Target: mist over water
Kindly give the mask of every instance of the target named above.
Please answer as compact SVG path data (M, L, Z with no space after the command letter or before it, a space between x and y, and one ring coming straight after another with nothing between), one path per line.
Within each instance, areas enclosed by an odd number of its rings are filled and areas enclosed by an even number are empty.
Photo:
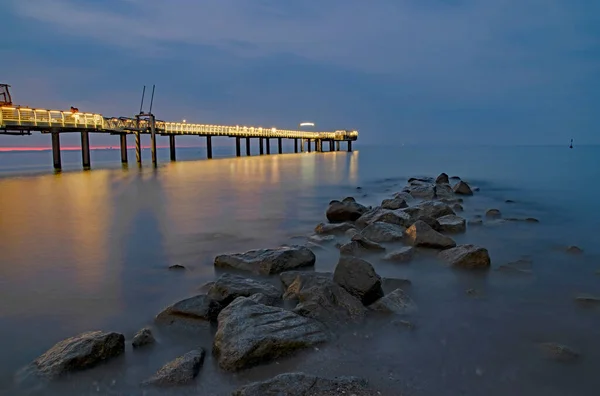
M0 154L0 394L19 394L13 387L14 373L60 340L90 329L123 332L128 342L137 330L152 323L155 315L172 302L197 294L199 285L216 277L212 262L216 254L302 242L322 220L329 200L352 196L365 205L376 205L402 188L410 176L457 175L482 190L464 201L465 219L497 207L507 217L537 217L540 224L511 223L469 228L464 235L453 236L458 243L473 243L489 248L493 268L486 274L455 271L442 265L432 253L420 252L410 264L389 264L376 257L369 258L380 276L411 279L412 285L406 289L420 310L410 318L416 329L405 330L383 319L347 331L325 346L233 375L219 371L210 353L193 387L156 393L226 395L238 385L291 370L326 375L355 375L364 377L385 394L444 395L596 395L600 385L597 369L600 359L600 310L579 308L572 300L577 293L600 295L600 246L597 242L600 164L598 147L450 147L360 147L354 152L292 154L204 160L204 149L178 149L178 162L168 162L168 150L159 150L159 168L151 168L148 149L144 151L144 166L138 169L133 151L129 151L129 167L121 168L118 150L92 151L92 171L80 171L80 152L63 152L64 173L51 172L51 152ZM50 395L113 394L143 394L138 385L168 361L199 345L210 351L214 329L207 328L205 334L191 335L155 331L159 344L147 351L132 351L129 345L124 357L76 375L47 389ZM582 353L582 358L568 365L542 359L535 344L548 341L566 344ZM526 256L533 260L533 275L511 276L495 270L499 266ZM332 271L340 254L332 244L317 250L316 271ZM573 256L563 252L568 244L583 247L584 255ZM175 272L166 270L170 264L186 265L187 271ZM229 149L215 149L215 157L230 155ZM482 293L478 299L466 294L468 288ZM278 286L277 276L269 280Z

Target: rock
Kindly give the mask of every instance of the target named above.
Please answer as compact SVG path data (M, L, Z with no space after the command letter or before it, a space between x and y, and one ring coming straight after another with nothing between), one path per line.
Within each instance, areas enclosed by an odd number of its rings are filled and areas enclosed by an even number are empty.
M439 223L438 220L432 217L428 216L418 216L413 223L418 221L422 221L424 222L432 228L437 231L440 231L441 228Z
M439 224L439 231L449 233L462 233L466 231L466 221L464 218L454 215L448 215L438 218L437 220Z
M506 202L504 203L515 203L515 201L513 200L508 199L504 201Z
M577 246L568 246L566 250L567 253L575 254L579 254L583 253L583 250Z
M264 382L255 382L244 386L233 392L232 396L322 396L344 394L350 396L361 396L357 394L366 387L366 381L355 377L340 377L333 379L324 378L299 372L297 373L289 373L281 374Z
M328 285L333 282L333 273L317 272L311 272L291 271L280 274L280 277L284 291L283 298L287 300L293 299L298 300L298 294L304 290L315 286Z
M351 242L354 242L358 244L361 249L378 251L385 250L385 247L371 240L360 234L357 234L352 237Z
M176 265L172 265L167 268L170 270L185 270L185 267L183 265L175 264Z
M483 220L478 218L474 219L470 219L468 222L468 225L471 226L478 226L483 225Z
M275 301L271 298L267 296L262 293L257 293L248 297L248 299L259 304L270 305L274 305Z
M452 176L451 178L450 176L450 180L454 180L456 181L461 180L460 177L456 176Z
M442 173L436 178L435 183L438 184L449 184L449 178L447 174L446 173Z
M382 222L376 222L372 223L362 230L361 235L374 242L380 243L401 241L404 237L403 232L404 234L405 229L404 227L394 224Z
M490 209L486 211L485 216L488 218L497 219L501 217L501 212L497 209Z
M402 262L408 262L413 258L414 254L414 247L408 246L393 251L384 256L383 260L389 261Z
M431 217L437 219L440 217L448 215L454 215L455 213L450 206L442 202L438 201L426 201L414 207L412 212L413 216L413 219L426 216Z
M408 183L429 183L429 184L434 182L434 179L430 177L422 177L418 178L412 177L408 179Z
M232 274L222 274L215 282L208 292L208 296L224 306L226 306L238 297L249 297L255 294L260 293L270 299L270 305L279 300L281 296L281 292L274 286L268 283Z
M599 305L600 303L600 297L588 294L580 294L575 297L575 301L578 303L582 305L590 306L594 305Z
M316 234L318 235L312 235L308 237L308 241L315 243L321 243L334 242L337 238L333 235L322 235Z
M459 203L456 203L452 205L452 209L456 212L463 212L464 210L463 206Z
M372 265L366 261L356 257L349 257L341 256L333 274L333 280L351 294L359 299L364 305L368 305L380 298L384 295L381 285L381 278L375 271Z
M469 269L485 269L490 267L491 261L487 249L469 244L465 244L440 252L438 256L452 266Z
M331 201L326 211L326 217L330 223L340 223L357 220L363 213L367 212L367 207L357 203L354 198L348 197L341 201L342 202L335 200Z
M398 314L409 314L414 312L418 309L415 304L409 296L405 294L402 289L399 288L381 298L369 306L369 309L379 312Z
M235 300L218 315L218 329L215 335L213 345L213 352L221 369L228 371L236 371L294 353L298 350L310 347L327 341L328 337L325 326L317 321L280 308L258 304L244 297L240 297Z
M411 184L407 190L412 197L430 200L435 198L436 194L435 186L432 184Z
M579 353L567 346L552 342L546 342L538 345L543 355L548 359L550 359L564 362L576 360L580 356Z
M155 339L150 328L143 328L135 334L133 338L132 343L133 348L138 348L147 345L155 343Z
M123 354L125 350L125 337L121 334L113 332L91 331L71 337L59 342L20 371L17 375L18 382L22 383L37 382L41 380L55 380L67 374L91 368L103 362Z
M412 226L407 229L405 233L407 241L413 246L422 247L441 249L448 249L456 246L456 243L450 238L441 234L433 229L423 221L417 221Z
M531 260L519 259L519 260L502 265L498 268L498 272L499 271L510 274L528 274L526 275L532 274L531 266L532 264Z
M205 295L198 295L193 297L182 300L166 308L156 316L155 320L156 324L186 326L190 327L207 324L205 322L212 322L216 321L217 317L223 306L222 304L209 296Z
M406 227L412 223L410 214L402 209L398 210L394 210L384 209L380 207L377 207L367 212L356 221L356 225L360 228L364 228L370 224L377 222L384 222L398 225Z
M356 228L352 223L344 222L346 223L321 223L316 226L314 230L316 234L343 234L349 230Z
M538 219L530 217L524 219L525 222L534 223L539 223L540 221Z
M470 187L467 183L463 181L459 181L454 187L453 189L455 193L455 194L464 195L473 195L473 192Z
M435 187L435 198L442 199L451 199L455 197L455 194L452 188L449 184L436 184Z
M395 199L402 200L406 202L407 204L415 199L408 193L406 192L396 192L398 193L394 193L392 197Z
M391 293L393 291L399 288L404 290L405 289L411 287L412 283L409 279L393 278L382 278L381 281L383 290L385 294Z
M461 198L458 198L455 196L451 198L440 198L439 201L449 205L453 205L457 203L462 203L465 201Z
M404 199L396 198L392 198L394 199L386 199L382 201L381 207L384 209L395 210L404 208L408 207L408 205Z
M346 236L350 238L351 238L355 235L360 233L359 229L353 228L348 230L343 234Z
M198 374L204 362L205 353L204 349L200 348L199 349L191 351L181 356L166 364L161 368L150 378L142 383L143 385L164 386L172 386L189 384Z
M316 257L311 250L303 246L294 245L292 246L284 246L272 249L265 249L251 250L244 253L228 254L219 255L215 259L214 263L215 267L226 268L232 268L240 270L250 271L256 273L266 275L274 274L299 268L314 266Z
M335 327L352 323L359 323L365 318L366 310L361 301L343 288L328 278L327 282L309 287L302 288L295 293L299 300L299 304L294 308L293 312L303 316L318 320L330 327Z

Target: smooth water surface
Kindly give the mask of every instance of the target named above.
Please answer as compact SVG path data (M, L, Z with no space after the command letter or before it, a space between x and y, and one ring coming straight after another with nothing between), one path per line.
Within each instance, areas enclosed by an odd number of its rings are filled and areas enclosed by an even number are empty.
M366 205L374 205L402 188L410 176L458 175L481 189L474 197L465 199L463 216L469 218L494 206L509 217L538 217L540 224L509 223L469 228L466 234L455 236L456 242L480 244L489 249L493 268L485 274L454 271L442 265L433 254L421 251L409 265L383 263L379 257L369 258L381 276L411 279L412 285L407 290L420 309L410 319L417 326L410 331L393 324L391 319L348 330L326 346L236 374L221 373L209 353L195 385L176 390L176 394L226 395L238 385L296 369L326 375L355 375L365 377L384 394L445 395L596 395L600 385L597 368L600 363L600 309L578 307L572 298L578 293L600 294L600 248L597 235L600 219L596 201L600 193L600 148L520 147L491 148L361 147L353 153L296 154L167 162L163 151L161 166L118 168L118 151L95 154L115 160L105 170L101 160L93 171L49 172L49 153L0 154L0 273L0 394L20 394L13 386L14 373L60 340L87 330L110 330L124 333L128 341L142 327L153 324L153 318L164 306L197 293L200 285L215 278L212 262L216 254L301 242L323 218L328 201L351 195ZM43 394L60 395L103 394L142 395L139 383L170 360L199 345L210 351L213 328L201 335L175 335L155 330L159 344L145 351L127 350L125 356L51 386ZM583 354L576 363L563 364L543 359L535 345L546 340L566 344ZM500 265L526 256L533 260L533 275L511 276L495 270ZM332 271L340 253L328 244L316 252L318 271ZM584 255L572 256L563 251L568 244L583 247ZM179 273L167 269L172 263L186 266L187 270ZM478 298L465 293L466 289L477 289ZM35 174L20 164L35 164Z

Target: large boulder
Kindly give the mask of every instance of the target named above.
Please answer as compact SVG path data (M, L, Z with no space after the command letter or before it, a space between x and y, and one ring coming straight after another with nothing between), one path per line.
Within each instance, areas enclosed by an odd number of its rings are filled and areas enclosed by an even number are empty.
M416 182L411 182L405 189L412 197L417 198L430 200L435 198L436 194L435 189L436 191L434 183Z
M155 321L157 324L168 325L173 325L183 327L192 327L216 321L217 317L223 306L223 305L214 299L206 295L198 295L180 301L166 308L156 316Z
M384 295L381 284L381 277L375 271L372 265L366 261L356 257L341 256L335 269L333 277L334 281L341 286L351 294L361 300L364 305L368 305L382 297Z
M142 383L143 385L164 386L169 386L184 385L188 384L194 380L203 364L205 355L204 349L201 348L191 351L181 356L166 364L161 368L151 377Z
M333 273L322 272L288 271L280 274L280 279L284 290L283 299L288 300L298 300L298 294L303 290L311 288L315 286L328 285L333 282Z
M394 198L390 199L386 199L382 201L381 207L384 209L395 210L404 208L408 207L408 206L407 202L403 199L399 198Z
M413 214L413 219L419 217L424 216L431 217L437 219L443 216L455 214L455 213L449 205L443 202L437 201L425 201L414 207L412 214Z
M473 195L473 191L467 183L463 181L459 181L453 188L455 194L464 195Z
M244 297L240 297L235 300L218 315L218 328L214 338L213 347L213 353L217 357L219 366L225 371L237 371L293 353L298 350L310 347L328 341L327 327L317 321L280 308L258 304Z
M295 294L299 300L299 304L292 310L297 314L318 320L330 327L335 327L352 323L360 323L365 317L366 313L366 309L359 299L349 293L342 287L330 280L328 282L310 287L301 289Z
M439 224L439 231L449 233L462 233L466 231L466 221L464 218L454 215L447 215L436 219Z
M71 337L59 342L20 371L17 375L18 382L22 384L38 384L40 380L54 380L70 373L88 369L123 354L125 350L125 335L113 332L91 331Z
M388 261L401 262L408 262L413 258L414 254L414 248L410 246L406 246L399 249L393 251L387 254L382 259Z
M404 237L405 228L401 226L395 224L382 222L374 222L369 225L361 231L361 234L368 239L374 242L380 243L401 241Z
M286 373L262 382L255 382L244 386L233 392L232 396L319 396L345 394L347 395L358 394L362 390L366 388L366 381L355 377L340 377L333 379L324 378L299 372L297 373Z
M436 184L435 187L435 197L439 199L451 199L455 197L455 194L452 188L449 184Z
M342 223L320 223L316 226L314 230L316 234L343 234L347 231L351 229L355 229L354 224L346 222Z
M449 178L447 174L446 173L442 173L436 178L435 183L438 184L449 184Z
M377 222L384 222L399 225L404 227L409 226L412 222L410 214L404 209L393 210L377 207L367 212L356 221L356 225L360 228L364 228L370 224Z
M330 202L329 206L326 211L326 216L329 222L334 223L353 221L357 220L360 216L368 210L366 207L356 202L354 198L348 197L340 201L334 200Z
M369 306L368 308L374 311L385 313L391 313L400 315L414 313L417 309L416 305L413 301L402 289L399 288L381 298Z
M417 221L410 227L405 232L407 242L411 244L412 246L439 249L448 249L456 246L455 241L448 237L436 231L423 221Z
M439 253L440 258L452 266L469 269L486 269L490 267L491 262L488 250L482 247L469 244L463 244Z
M292 245L294 246L286 246L270 249L263 249L251 250L244 253L226 254L220 255L216 257L214 263L215 267L228 268L232 268L240 270L250 271L258 274L269 275L304 267L314 266L316 260L316 256L311 250L304 246Z
M252 279L237 275L229 274L223 274L214 282L207 292L208 296L221 304L221 305L226 306L238 297L249 297L255 294L260 293L266 296L270 301L269 305L279 300L281 296L281 292L274 286L265 282Z

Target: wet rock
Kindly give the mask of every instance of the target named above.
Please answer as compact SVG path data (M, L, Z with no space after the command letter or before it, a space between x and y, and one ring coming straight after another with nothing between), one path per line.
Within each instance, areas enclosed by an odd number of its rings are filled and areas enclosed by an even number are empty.
M194 380L203 364L205 355L204 349L200 348L199 349L191 351L181 356L166 364L161 368L150 378L142 383L144 385L161 386L175 386L188 384Z
M403 210L404 209L394 210L385 209L378 207L369 211L362 216L356 221L356 225L360 228L364 228L370 224L377 222L382 222L404 226L406 227L412 223L410 214Z
M414 217L425 217L423 216L431 217L437 219L443 216L450 215L454 215L455 213L450 206L442 202L438 201L425 201L415 207L416 213L414 213Z
M366 252L373 251L382 251L386 248L375 242L368 239L360 234L355 234L352 238L350 242L346 244L340 246L340 251L342 254L355 255L360 255Z
M385 255L383 259L387 261L402 262L407 262L413 259L414 253L414 247L408 246L393 251Z
M474 218L476 219L472 219L468 220L468 225L471 226L479 226L483 225L483 220L479 218Z
M451 180L457 181L462 179L461 178L457 176L454 176L450 177L450 181Z
M395 290L399 288L404 290L405 289L411 287L412 283L409 279L395 278L385 278L384 276L381 280L383 290L385 294L388 294Z
M326 282L309 287L305 287L296 292L299 302L293 310L297 314L320 321L330 327L335 327L352 323L359 323L365 318L366 310L361 301L333 281L328 279Z
M335 269L333 276L333 280L351 294L361 300L364 305L368 305L380 298L384 295L381 285L381 278L375 271L372 265L366 261L356 257L349 257L341 256Z
M408 207L408 205L404 199L396 198L392 198L394 199L386 199L382 201L381 207L384 209L395 210L404 208Z
M274 305L275 301L271 298L267 296L262 293L257 293L248 297L248 299L252 301L260 304L269 305Z
M583 250L577 246L570 246L566 248L566 252L568 253L575 254L579 254L583 253Z
M405 192L397 192L392 195L393 198L396 199L405 201L408 204L410 202L414 200L414 199L409 193Z
M360 233L360 231L359 230L355 228L352 228L348 230L343 234L347 237L351 238L355 235Z
M271 300L269 305L275 303L280 299L281 293L276 287L268 283L232 274L224 274L219 277L208 291L208 296L214 300L225 306L238 297L249 297L259 292Z
M466 231L466 221L464 218L454 215L448 215L438 218L437 220L439 224L439 231L449 233L462 233Z
M316 234L318 235L312 235L308 237L308 241L310 242L319 244L320 243L334 242L336 239L334 235L320 235Z
M490 209L486 211L485 216L488 218L497 219L501 217L501 212L497 209Z
M446 173L442 173L436 178L435 183L438 184L448 184L450 183L448 175Z
M328 285L333 282L333 274L325 272L313 272L291 271L280 274L280 277L284 291L283 298L287 300L292 299L299 299L298 294L304 290L315 286Z
M473 192L470 187L467 183L463 181L459 181L454 187L453 189L455 193L455 194L464 195L473 195Z
M508 199L504 201L506 202L504 203L515 203L515 201L513 200Z
M485 248L469 244L465 244L440 252L438 256L452 266L468 269L485 269L490 267L491 262L489 254Z
M464 210L463 206L459 203L456 203L452 205L452 209L456 212L463 212Z
M356 228L352 223L344 222L346 223L321 223L316 226L314 230L316 234L343 234L349 230Z
M136 333L133 338L132 343L133 348L139 348L143 346L155 343L155 339L150 328L143 328Z
M368 239L374 242L380 243L401 241L404 237L405 228L401 226L394 224L382 222L376 222L372 223L362 230L361 234Z
M428 184L412 184L408 186L407 191L412 197L430 200L435 198L436 194L435 186L432 184L426 183Z
M325 326L317 321L280 308L262 305L240 296L235 300L218 315L218 329L215 335L213 345L213 352L217 359L221 369L228 371L236 371L291 354L301 349L307 348L327 341L328 337Z
M223 307L219 302L207 295L198 295L193 297L182 300L166 308L156 316L155 321L158 324L185 326L196 326L206 324L206 322L215 321L219 313Z
M439 199L451 199L455 197L455 194L452 188L449 184L436 184L435 187L435 197Z
M423 177L415 178L417 177L412 177L408 179L408 183L433 183L434 181L434 179L430 177Z
M424 216L419 216L415 218L413 224L418 221L422 221L424 222L432 228L437 231L440 231L441 227L440 224L437 219L436 219L432 217L423 215Z
M348 197L341 201L342 202L335 200L331 201L326 211L326 217L330 223L339 223L357 220L363 213L367 212L367 208L364 206L356 202L354 198Z
M537 219L532 217L529 217L524 219L525 222L534 223L538 223L541 222Z
M170 270L185 270L185 267L183 265L175 264L170 266L167 268Z
M315 266L316 257L311 250L303 246L294 245L292 246L286 246L270 249L263 249L251 250L244 253L226 254L220 255L216 257L214 263L215 267L224 268L232 268L240 270L250 271L258 274L269 275L304 267Z
M600 297L589 294L580 294L575 297L575 301L581 305L588 306L595 306L600 305Z
M528 275L532 274L531 266L532 264L531 260L519 259L519 260L502 265L498 269L498 271L503 272L509 274L517 274Z
M368 308L374 311L386 313L398 314L400 315L414 313L417 309L416 305L413 301L402 289L399 288L381 298L369 306Z
M552 342L546 342L538 345L543 355L548 359L564 362L572 361L577 359L580 355L579 353L569 347L568 346Z
M125 337L121 334L113 332L91 331L71 337L59 342L20 371L17 375L17 381L21 384L34 384L41 380L55 380L67 374L91 368L101 363L123 354L125 350Z
M366 388L366 381L355 377L340 377L333 379L324 378L299 372L297 373L289 373L281 374L264 382L255 382L242 387L233 392L232 396L320 396L344 394L350 396L360 396L365 394L357 394L362 390Z
M417 221L405 231L406 239L412 246L440 249L448 249L456 246L456 243L450 238L441 234L430 227L429 225L422 221Z

